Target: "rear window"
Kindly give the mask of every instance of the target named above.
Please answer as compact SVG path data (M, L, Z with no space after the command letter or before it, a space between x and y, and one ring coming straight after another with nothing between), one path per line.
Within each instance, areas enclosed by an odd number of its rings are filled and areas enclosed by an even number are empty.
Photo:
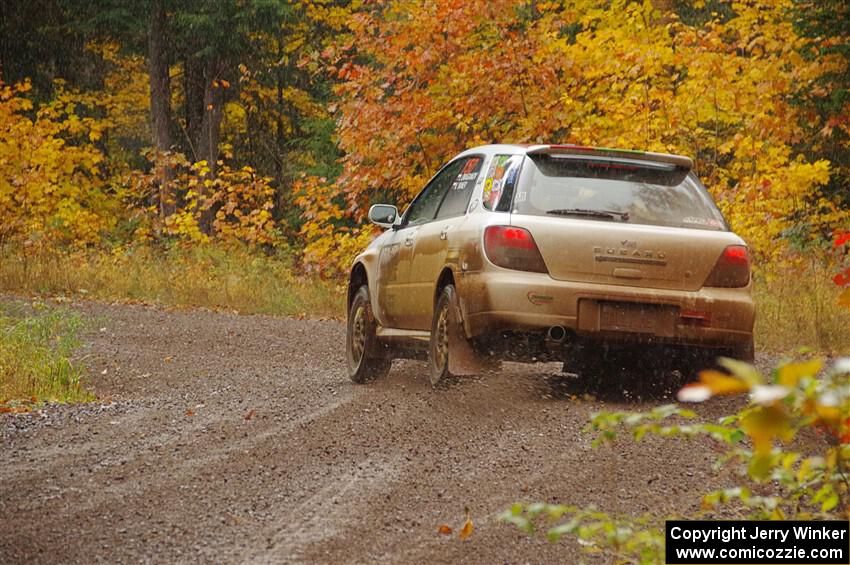
M574 155L535 155L526 160L519 189L514 198L514 210L518 213L534 215L549 215L594 220L723 231L728 229L724 220L704 186L692 172L674 165L621 158L592 158Z

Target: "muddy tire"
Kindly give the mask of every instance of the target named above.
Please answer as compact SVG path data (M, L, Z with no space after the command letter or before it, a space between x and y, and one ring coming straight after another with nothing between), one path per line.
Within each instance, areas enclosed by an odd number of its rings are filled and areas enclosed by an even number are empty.
M596 345L583 345L572 351L562 366L562 373L569 373L578 374L581 378L589 380L598 380L604 377L608 369L605 361L604 347Z
M455 330L459 322L455 317L458 310L458 300L454 285L447 285L441 292L436 304L432 321L431 332L428 353L429 379L432 386L436 386L447 377L451 376L449 369L449 360L450 350L449 346L450 332Z
M364 284L355 293L348 313L346 343L346 359L349 378L354 382L360 384L385 376L388 372L392 362L392 358L388 356L387 350L381 345L376 336L376 323L372 313L368 287Z
M718 362L720 358L725 357L749 363L753 363L755 359L754 343L752 338L736 346L724 349L708 349L696 352L688 365L689 373L689 378L687 382L696 380L699 373L704 370L713 370L729 374L729 370Z
M674 392L680 387L688 370L682 368L680 363L664 348L649 349L634 346L628 347L608 348L603 345L589 345L576 351L563 363L562 372L577 374L583 387L603 394L612 395L624 394L636 398Z
M727 354L731 358L749 363L753 363L755 359L754 341L751 336L748 341L742 343L735 347L730 349Z

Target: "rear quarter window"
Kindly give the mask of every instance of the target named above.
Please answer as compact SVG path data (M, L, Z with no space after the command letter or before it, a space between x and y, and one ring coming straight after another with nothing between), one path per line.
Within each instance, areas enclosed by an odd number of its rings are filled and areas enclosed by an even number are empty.
M511 203L524 157L520 155L496 155L492 159L485 178L482 196L484 208L495 211L509 212Z

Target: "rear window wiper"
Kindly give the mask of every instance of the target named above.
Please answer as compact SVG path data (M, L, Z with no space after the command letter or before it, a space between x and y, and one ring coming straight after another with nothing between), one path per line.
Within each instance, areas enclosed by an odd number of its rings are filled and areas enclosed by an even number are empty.
M619 219L623 221L628 221L629 217L629 212L623 212L607 210L599 210L572 208L567 209L553 209L546 212L548 214L570 216L580 216L612 219Z

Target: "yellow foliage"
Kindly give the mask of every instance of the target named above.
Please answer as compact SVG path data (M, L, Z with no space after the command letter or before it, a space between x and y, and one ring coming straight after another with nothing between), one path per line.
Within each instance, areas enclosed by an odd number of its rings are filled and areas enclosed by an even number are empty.
M88 50L100 56L109 66L104 81L103 89L87 94L102 107L114 138L150 139L149 117L150 105L150 87L144 57L137 55L123 55L119 53L119 45L112 42L105 43L91 43L86 46ZM108 146L110 154L118 153L120 148L114 141L110 140Z
M809 361L785 364L778 369L777 374L777 380L778 384L788 387L795 387L801 378L818 374L823 364L822 360L818 359L814 359Z
M99 139L106 127L104 122L86 115L86 108L75 94L66 91L58 84L58 94L52 102L34 111L32 102L24 97L31 87L27 82L13 86L0 84L0 219L0 242L17 242L36 247L55 244L74 245L98 242L102 231L111 227L115 221L115 202L105 193L101 167L105 156L90 140Z
M155 171L162 164L174 172L174 178L169 181L182 195L173 213L161 218L159 205L148 206L137 210L139 219L143 220L143 233L157 232L196 243L207 243L212 238L227 240L238 240L254 244L275 244L280 242L280 234L273 213L275 192L270 179L259 175L249 165L236 170L223 161L216 163L216 175L212 176L210 167L204 160L190 164L182 154L157 155L154 150L146 154L153 164L150 170ZM149 202L159 196L158 180L154 172L132 171L124 182L130 188L127 194L132 209L140 202Z
M711 370L707 370L700 373L700 380L714 395L735 394L748 391L751 387L746 382L738 378L732 377L718 371Z

